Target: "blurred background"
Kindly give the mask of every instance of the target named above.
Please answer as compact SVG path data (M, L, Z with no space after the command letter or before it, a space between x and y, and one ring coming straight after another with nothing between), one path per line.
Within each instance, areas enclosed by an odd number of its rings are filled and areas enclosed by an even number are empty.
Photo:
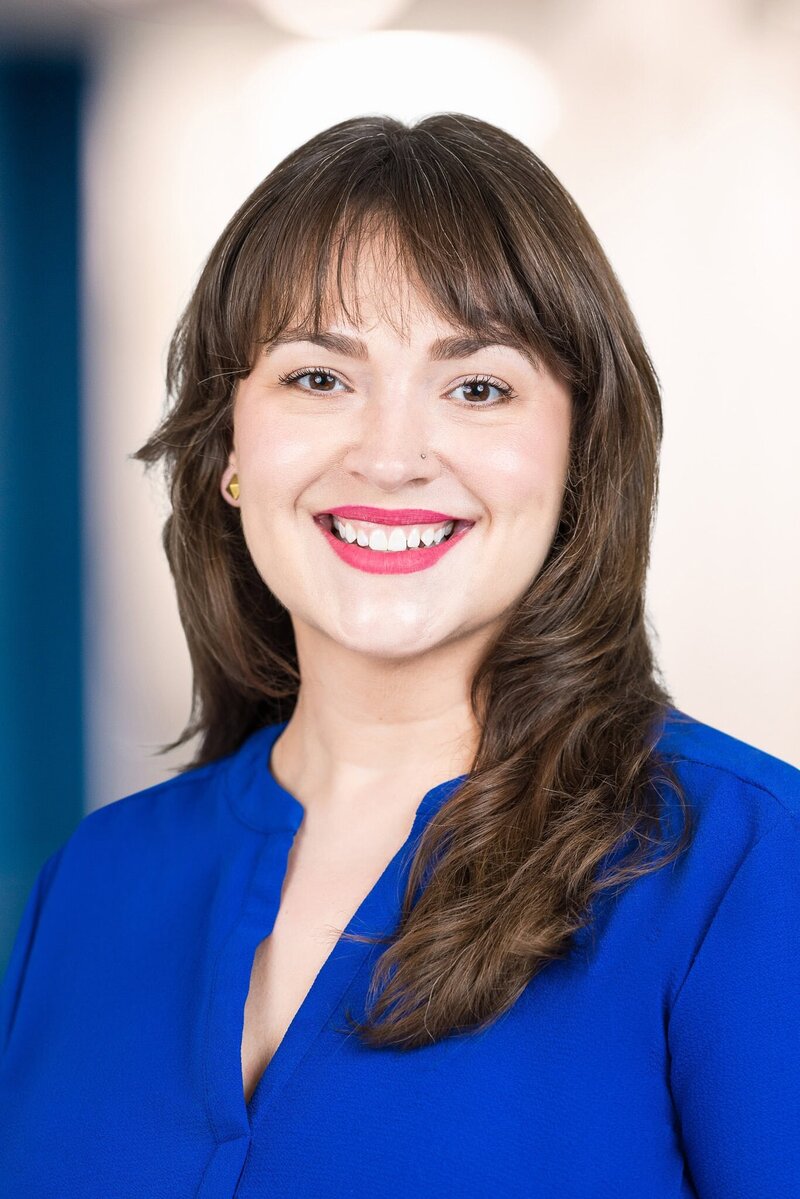
M129 459L162 415L167 342L212 244L242 200L284 154L322 128L357 113L384 112L409 120L443 109L469 112L499 124L531 146L565 183L599 236L630 298L663 386L666 429L648 605L660 665L679 708L800 766L800 509L797 279L800 274L800 0L353 0L0 0L0 653L0 971L4 968L25 900L42 861L65 840L85 812L170 776L192 749L159 756L158 747L179 735L190 713L189 663L159 534L167 506L156 479Z

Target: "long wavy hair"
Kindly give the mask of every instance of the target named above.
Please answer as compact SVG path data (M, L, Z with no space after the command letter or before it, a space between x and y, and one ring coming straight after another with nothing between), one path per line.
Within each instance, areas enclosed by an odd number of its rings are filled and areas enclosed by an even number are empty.
M569 468L560 521L543 566L511 612L471 678L471 702L481 735L469 774L428 823L413 850L398 926L392 936L342 935L385 946L374 966L363 1020L348 1022L366 1045L411 1048L488 1025L511 1006L541 968L573 952L581 929L591 929L599 901L674 859L690 844L694 823L673 764L657 752L660 727L673 702L660 677L648 638L644 594L656 500L662 423L659 382L624 293L582 212L545 163L507 132L472 116L443 112L409 125L384 115L346 120L316 135L285 158L239 207L212 249L169 345L166 412L157 430L132 457L164 469L172 506L162 532L193 668L192 706L186 728L164 753L200 734L191 768L233 753L256 728L291 717L301 684L291 617L257 573L244 540L240 515L220 494L219 481L232 445L232 403L237 381L249 374L259 350L292 324L318 329L332 295L348 314L343 286L345 250L356 274L363 239L376 230L437 313L466 331L511 333L569 386L573 407ZM664 818L671 790L683 817L677 834Z

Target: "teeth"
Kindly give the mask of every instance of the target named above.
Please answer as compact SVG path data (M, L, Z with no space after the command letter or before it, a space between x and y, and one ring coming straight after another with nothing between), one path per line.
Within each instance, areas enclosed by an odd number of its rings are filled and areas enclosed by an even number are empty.
M422 545L429 547L434 544L438 544L453 531L455 521L449 521L442 525L418 526L375 526L369 532L361 526L356 527L353 523L333 517L332 522L334 528L342 540L379 552L396 552L416 548Z

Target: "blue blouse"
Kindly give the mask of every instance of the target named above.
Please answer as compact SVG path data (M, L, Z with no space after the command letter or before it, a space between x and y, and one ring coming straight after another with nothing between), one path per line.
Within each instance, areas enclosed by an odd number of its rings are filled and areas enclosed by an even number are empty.
M270 749L286 723L261 728L234 754L92 811L42 867L24 912L0 995L0 1192L24 1199L275 1199L440 1196L545 1199L792 1199L800 1190L800 770L672 709L661 731L659 750L674 756L698 826L688 853L597 906L594 936L580 936L570 957L549 964L493 1026L410 1051L368 1049L346 1032L345 1009L363 1015L369 976L381 947L338 940L247 1104L244 1100L240 1052L244 1008L255 947L274 925L289 851L305 810L271 774ZM412 849L423 826L463 777L434 786L420 801L410 835L348 924L349 931L386 932L394 928Z

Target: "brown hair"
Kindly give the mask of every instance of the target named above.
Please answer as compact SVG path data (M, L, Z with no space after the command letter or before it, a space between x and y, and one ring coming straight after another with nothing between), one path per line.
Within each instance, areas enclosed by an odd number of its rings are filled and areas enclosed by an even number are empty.
M346 120L316 135L282 161L242 204L215 244L170 343L166 388L173 401L158 429L133 456L149 465L163 460L172 506L162 534L193 666L192 714L181 736L162 753L201 733L198 752L186 770L234 752L255 728L291 717L300 685L291 616L264 584L245 546L239 514L220 494L219 483L232 443L232 402L236 381L251 371L257 349L295 322L320 329L334 263L340 305L346 310L342 284L344 252L377 228L438 313L468 331L495 329L517 337L570 387L573 409L569 471L560 522L547 557L471 679L471 700L481 736L470 774L429 822L415 849L397 932L391 937L344 936L386 945L372 976L365 1019L356 1026L365 1044L409 1048L490 1023L511 1006L540 968L572 951L579 929L591 927L594 901L675 859L691 842L691 814L671 763L657 753L659 725L673 701L658 677L647 633L644 596L662 430L659 382L623 292L595 236L570 195L533 151L502 130L472 116L444 112L409 125L383 115ZM681 835L669 839L659 782L676 792L683 817Z

